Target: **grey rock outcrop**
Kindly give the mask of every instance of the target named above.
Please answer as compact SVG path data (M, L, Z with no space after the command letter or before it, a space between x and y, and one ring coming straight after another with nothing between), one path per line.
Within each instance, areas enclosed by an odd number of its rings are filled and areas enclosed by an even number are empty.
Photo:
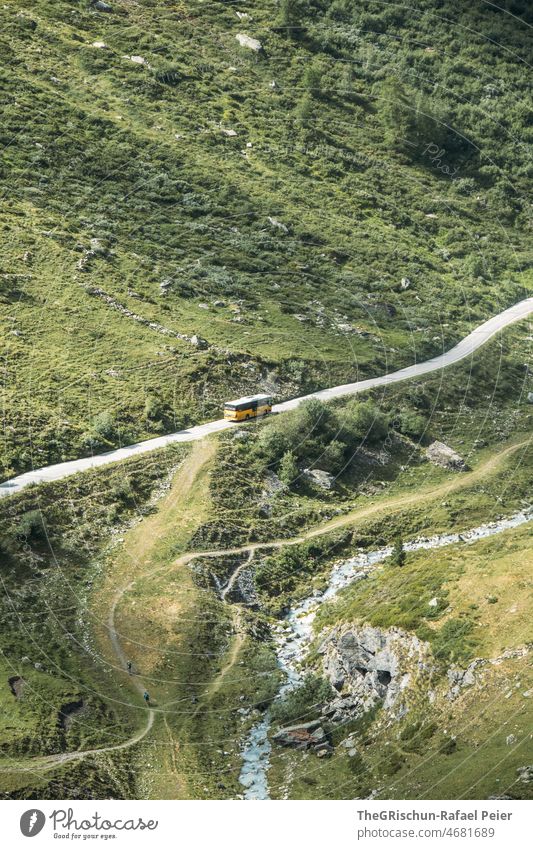
M266 476L263 489L261 492L258 507L262 516L269 518L272 514L272 503L277 493L283 492L287 487L274 472L269 471Z
M241 568L238 573L230 588L223 598L230 603L235 603L244 604L255 609L259 604L255 588L254 574L254 570L251 566L250 568Z
M262 45L260 41L249 36L243 33L240 33L235 36L240 45L259 53L262 49Z
M324 470L318 469L304 469L304 477L311 483L321 489L326 490L331 490L335 484L335 477Z
M447 693L447 698L452 701L456 699L460 694L463 688L473 686L476 682L475 670L481 664L479 659L471 662L465 670L458 667L453 667L448 670L448 674L449 689Z
M529 783L533 782L533 765L526 765L518 768L517 769L518 780L523 783Z
M426 449L426 454L429 460L434 464L453 471L467 471L468 467L463 458L451 448L444 443L439 441L435 441Z
M324 756L331 753L333 749L321 724L321 720L319 719L306 723L282 728L273 735L273 741L278 745L303 750L310 750L319 755Z
M370 626L345 625L334 629L321 644L319 651L323 656L323 671L339 695L325 706L323 713L334 723L361 716L379 702L399 719L408 711L408 692L412 685L420 685L422 677L428 678L432 670L429 646L414 636L393 627L386 631Z
M527 656L532 651L532 647L530 644L511 649L507 649L499 656L492 658L476 658L464 669L454 665L447 672L449 687L446 697L452 701L456 699L464 688L473 686L481 680L484 667L497 666L510 659L518 658Z
M196 347L200 350L206 350L209 346L208 342L202 337L196 334L190 337L190 343Z

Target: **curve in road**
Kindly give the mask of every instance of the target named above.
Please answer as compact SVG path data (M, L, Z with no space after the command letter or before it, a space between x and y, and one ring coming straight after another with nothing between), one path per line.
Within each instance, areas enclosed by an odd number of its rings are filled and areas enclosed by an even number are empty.
M431 359L382 376L333 387L275 405L272 411L280 413L296 408L304 401L313 398L327 401L340 397L352 395L375 388L414 378L443 369L468 357L500 331L512 324L525 318L533 312L533 296L520 302L480 325L449 351ZM20 475L0 484L0 497L17 493L30 484L55 481L83 471L124 460L136 455L165 447L171 444L200 440L213 433L223 431L233 427L233 423L222 419L117 449L98 455L36 469Z

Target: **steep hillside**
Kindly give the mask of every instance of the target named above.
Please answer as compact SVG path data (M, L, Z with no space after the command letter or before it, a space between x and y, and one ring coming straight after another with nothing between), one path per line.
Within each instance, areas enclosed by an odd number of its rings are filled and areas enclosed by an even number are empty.
M523 197L530 175L531 112L526 86L528 2L468 4L423 0L414 8L375 2L283 0L251 4L112 0L108 3L14 0L1 9L2 89L2 247L0 306L4 343L2 476L213 417L225 395L265 387L282 397L418 360L459 338L472 325L524 296L530 282L529 213Z
M262 790L272 798L437 797L531 796L529 730L531 719L531 527L525 520L531 485L531 374L525 367L532 337L525 321L443 376L426 378L326 406L312 402L292 412L190 446L147 455L51 484L29 488L0 502L4 593L0 633L3 722L0 726L1 796L7 798L122 797L131 798L233 798ZM336 654L345 634L384 644L383 664L363 677L379 683L360 698L361 660L341 684ZM319 606L305 649L286 653L296 659L299 684L288 693L280 646L290 613L307 604ZM325 738L305 751L280 744L289 725L316 722ZM437 438L462 454L463 471L430 463L426 449ZM248 758L257 776L250 788L245 767L249 741L269 731L270 757ZM333 599L325 594L334 574L349 576ZM433 534L446 537L440 549L427 545ZM364 568L341 571L361 557ZM143 688L150 690L150 707L142 703ZM479 528L492 538L471 536ZM323 471L317 481L306 470Z

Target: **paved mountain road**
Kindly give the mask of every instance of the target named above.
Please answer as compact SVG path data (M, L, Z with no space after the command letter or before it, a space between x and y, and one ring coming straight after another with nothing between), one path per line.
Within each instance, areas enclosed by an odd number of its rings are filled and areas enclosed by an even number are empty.
M273 411L279 413L295 408L305 400L311 398L326 400L352 395L374 388L391 384L441 370L468 357L501 330L533 313L533 296L518 303L482 324L450 350L434 358L379 377L368 379L323 390L275 405ZM0 484L0 497L17 493L30 484L59 480L76 473L123 460L142 453L165 447L171 444L199 440L211 434L231 428L235 425L222 419L110 451L103 454L40 468L20 475Z

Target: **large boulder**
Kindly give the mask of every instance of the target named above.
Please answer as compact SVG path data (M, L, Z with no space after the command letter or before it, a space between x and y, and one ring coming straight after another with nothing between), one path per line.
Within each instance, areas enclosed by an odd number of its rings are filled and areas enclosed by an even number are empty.
M303 475L313 485L324 490L331 490L335 484L335 476L323 470L319 469L305 469Z
M303 750L311 750L318 754L327 754L332 753L333 749L321 724L321 720L317 719L307 723L282 728L273 735L273 740L276 744L287 747Z
M260 41L249 36L243 33L236 34L236 39L241 46L252 50L259 53L262 49L262 45Z
M468 467L463 458L451 448L444 443L439 441L435 441L426 449L426 454L429 460L434 464L453 471L467 471Z
M207 349L209 346L208 342L202 337L196 334L194 334L190 339L191 344L198 348L198 349L203 350Z

